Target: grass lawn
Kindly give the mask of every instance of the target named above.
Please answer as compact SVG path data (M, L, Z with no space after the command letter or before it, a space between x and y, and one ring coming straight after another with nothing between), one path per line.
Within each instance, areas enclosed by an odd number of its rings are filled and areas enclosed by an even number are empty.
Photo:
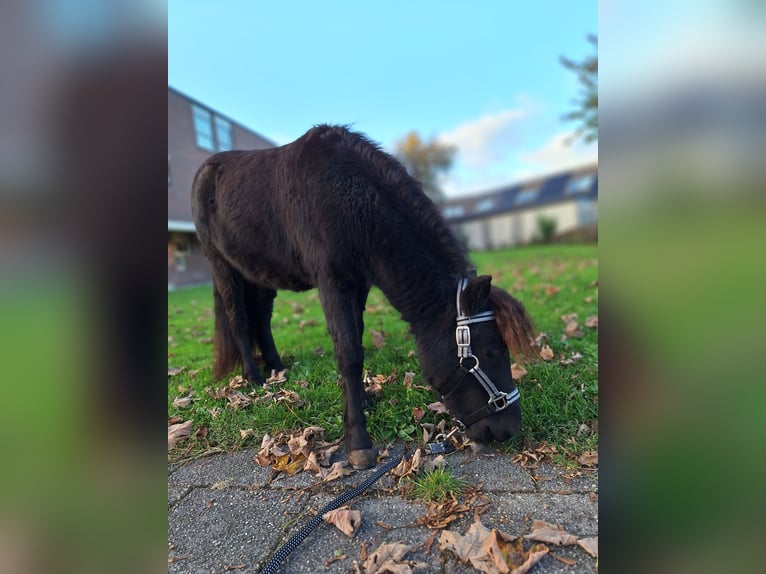
M261 387L253 404L239 409L227 408L227 398L214 399L215 390L227 386L228 380L212 381L212 287L203 286L168 293L168 415L194 421L194 429L204 429L169 453L172 458L179 458L214 447L229 450L260 445L262 434L317 425L326 429L325 438L330 441L342 436L342 395L330 339L315 289L306 293L279 292L272 322L275 341L288 370L286 382L272 385L271 392L282 389L296 392L298 400L284 393L285 400L256 400L267 393ZM480 274L492 273L493 283L508 290L525 305L538 331L546 334L554 359L526 365L527 372L518 383L523 414L522 433L508 442L505 448L516 451L524 445L524 440L545 441L555 446L562 461L597 447L598 387L598 329L583 326L586 318L598 314L598 267L596 246L536 246L471 254ZM390 382L382 384L382 397L368 410L368 430L378 447L398 438L421 443L422 431L412 412L438 399L432 392L416 387L423 384L412 338L407 326L378 289L371 290L365 315L365 368L369 376L384 375ZM560 317L576 312L582 336L564 337L566 324ZM427 410L420 422L436 422L445 416ZM371 329L383 335L383 346L374 345ZM406 373L414 373L413 386L402 384ZM174 407L174 399L191 396L191 400ZM241 388L246 395L253 389Z

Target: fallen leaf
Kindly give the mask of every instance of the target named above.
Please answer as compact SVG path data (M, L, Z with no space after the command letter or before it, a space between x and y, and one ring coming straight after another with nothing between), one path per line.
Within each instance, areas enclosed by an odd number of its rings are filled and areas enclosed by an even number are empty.
M254 430L251 428L247 429L240 429L240 435L243 440L248 437L254 437Z
M417 407L413 407L413 419L417 422L418 422L422 419L425 414L425 412L422 408L415 406Z
M565 329L565 336L572 338L580 338L583 336L583 332L579 329L579 325L576 321L572 321L567 323Z
M276 372L273 368L270 377L266 379L265 383L270 384L282 383L287 381L286 375L287 371L286 369L280 370L282 371Z
M363 564L364 574L381 574L385 572L392 572L396 574L397 570L391 568L402 564L401 559L411 550L411 546L400 543L383 544L371 554L367 558ZM411 568L408 570L399 570L399 572L411 572Z
M527 539L558 545L570 545L577 542L577 537L568 533L560 526L539 520L535 520L532 525L532 532L524 537Z
M353 473L353 469L348 468L346 461L338 461L333 464L330 468L327 474L322 481L329 482L337 479L343 476L346 476Z
M511 372L513 380L517 381L521 379L525 375L527 374L527 370L523 366L513 363L511 366Z
M598 316L596 315L592 315L588 317L587 317L584 323L586 327L593 328L598 328Z
M554 356L554 352L548 344L544 345L539 353L540 356L543 360L548 361L552 360Z
M424 465L424 470L427 472L433 472L437 468L441 468L446 467L447 463L446 458L442 455L438 455L435 457L428 457Z
M179 442L189 437L193 421L189 420L182 423L174 424L168 427L168 450L171 450Z
M375 348L379 349L385 346L385 338L384 333L375 330L371 328L369 331L372 337L372 341Z
M588 538L577 539L577 544L583 548L587 552L594 557L598 558L598 537L588 537Z
M448 410L444 404L444 403L438 401L428 404L427 408L437 413L444 413L448 414Z
M331 564L337 561L338 561L342 560L346 558L346 554L341 554L333 557L324 561L323 562L323 566L326 568Z
M479 557L483 557L486 553L482 545L491 532L479 521L474 521L469 528L465 535L449 530L444 530L439 537L439 547L441 551L449 550L459 558L464 563L472 562L472 558Z
M182 366L177 368L172 367L168 367L168 377L171 377L176 376L184 372L186 367Z
M323 520L333 525L350 538L353 538L361 525L361 514L359 510L352 510L345 506L338 509L325 513L322 517Z
M586 451L578 457L578 461L581 465L589 467L598 466L598 451Z
M550 297L560 291L560 287L554 286L548 286L546 289L546 295Z
M550 556L558 561L570 566L574 565L578 563L574 560L570 559L557 555L552 552L548 552Z
M568 359L562 359L559 361L561 365L568 365L576 363L578 361L583 358L583 355L578 352L576 352Z

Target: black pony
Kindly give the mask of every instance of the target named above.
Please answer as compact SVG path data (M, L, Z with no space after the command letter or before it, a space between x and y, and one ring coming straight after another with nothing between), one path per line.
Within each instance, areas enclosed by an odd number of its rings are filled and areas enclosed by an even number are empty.
M511 376L509 348L514 355L531 355L532 327L522 305L503 290L490 285L490 276L476 277L464 251L429 198L401 164L363 136L344 127L320 125L286 146L264 150L220 152L205 160L195 176L192 193L192 209L197 232L213 271L215 312L214 377L221 377L241 363L244 377L252 383L263 383L253 357L253 346L259 346L267 369L284 369L273 340L270 325L276 289L306 290L317 286L344 386L344 429L348 460L356 469L374 466L377 455L365 426L363 384L363 313L370 286L378 286L412 329L424 378L442 397L453 416L465 425L468 437L483 442L506 440L519 429L521 418L518 395Z

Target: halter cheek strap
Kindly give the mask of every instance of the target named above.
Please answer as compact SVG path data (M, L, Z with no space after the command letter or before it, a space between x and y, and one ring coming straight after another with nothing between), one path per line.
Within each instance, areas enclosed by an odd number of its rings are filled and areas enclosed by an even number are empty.
M482 386L489 396L488 404L460 420L465 427L486 416L503 410L520 399L518 388L508 393L499 391L490 378L480 367L479 359L472 353L470 325L494 320L494 314L491 310L472 315L465 314L462 307L461 297L468 283L468 278L461 278L458 282L456 298L457 317L456 322L456 334L457 352L460 370L464 373L463 379L441 398L445 399L452 395L462 383L467 375L471 374ZM468 368L467 364L472 361L473 365Z

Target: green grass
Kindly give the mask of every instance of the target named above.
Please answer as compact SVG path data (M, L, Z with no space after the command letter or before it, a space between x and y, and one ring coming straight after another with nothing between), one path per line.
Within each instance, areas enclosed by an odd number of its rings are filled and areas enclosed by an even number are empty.
M440 467L428 472L423 472L415 476L412 480L412 490L409 492L412 497L420 499L426 502L442 502L451 494L458 496L466 485L465 481L455 476L445 467Z
M288 381L278 387L296 391L305 404L298 406L279 404L257 404L239 411L225 408L225 399L218 400L208 396L206 389L226 386L227 381L211 381L213 316L211 286L203 286L168 293L168 365L185 371L168 379L168 415L194 419L194 428L207 427L206 438L192 440L193 448L219 447L228 450L258 444L263 434L317 425L326 429L325 439L333 440L342 436L342 395L331 343L316 291L297 293L282 291L276 299L273 321L274 339L288 369ZM530 364L519 385L524 420L522 435L506 445L514 450L520 447L524 438L539 441L545 440L571 454L594 448L598 435L577 432L583 423L590 424L598 417L598 331L582 326L586 316L598 314L597 249L593 246L534 246L525 248L476 253L471 256L480 273L493 273L493 283L507 289L524 303L538 330L547 333L549 343L556 355L553 361ZM379 290L373 289L368 298L363 342L366 350L365 368L371 376L395 374L398 384L383 384L383 395L368 411L368 430L377 445L397 439L421 441L421 428L412 416L414 407L424 408L436 399L432 392L402 385L406 371L415 373L414 385L423 385L413 339L407 327ZM560 315L576 312L584 337L561 340L565 325ZM195 400L186 408L173 408L173 399L191 391ZM375 349L369 329L384 332L385 346ZM583 355L578 362L564 367L558 360L576 353ZM441 416L427 411L421 422L437 422ZM255 437L240 439L240 429L253 428ZM215 417L209 409L221 409Z

